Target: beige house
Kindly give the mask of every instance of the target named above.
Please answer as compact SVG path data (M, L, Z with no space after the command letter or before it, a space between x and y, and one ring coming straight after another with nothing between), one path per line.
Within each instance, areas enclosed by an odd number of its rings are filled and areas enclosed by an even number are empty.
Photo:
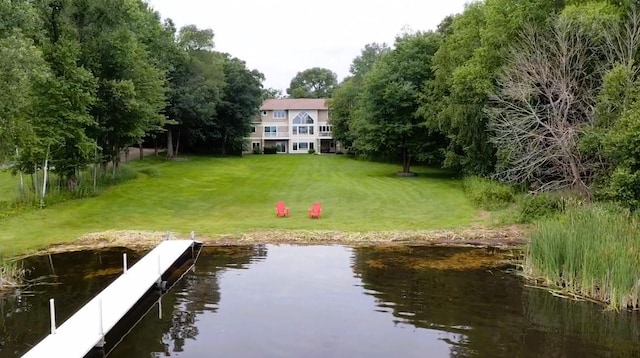
M320 153L336 153L336 144L332 137L332 127L329 122L329 112L325 99L266 99L260 108L260 113L252 125L252 131L249 138L249 150L262 149L268 147L276 147L278 153L308 153L311 148Z

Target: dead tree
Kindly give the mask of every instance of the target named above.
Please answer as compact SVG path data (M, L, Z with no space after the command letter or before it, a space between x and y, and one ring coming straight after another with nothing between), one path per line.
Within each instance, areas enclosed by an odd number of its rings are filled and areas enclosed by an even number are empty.
M549 29L527 28L519 40L511 49L509 62L499 80L496 92L491 96L492 104L488 110L492 141L498 150L498 178L507 182L531 184L538 191L572 189L589 198L589 189L596 165L580 152L579 141L584 129L594 121L596 96L602 77L597 56L598 51L586 35L566 21L558 21Z

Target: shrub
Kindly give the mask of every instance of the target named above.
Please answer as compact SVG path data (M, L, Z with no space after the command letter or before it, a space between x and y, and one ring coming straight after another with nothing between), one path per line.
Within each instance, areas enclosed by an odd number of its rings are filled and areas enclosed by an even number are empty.
M542 218L551 217L564 210L564 200L560 194L542 193L533 195L530 194L524 195L518 200L518 222L523 223L527 223Z
M308 150L308 154L314 154L316 153L315 149L311 148Z
M263 152L261 147L254 147L253 150L253 154L262 154Z
M473 176L464 178L463 183L463 187L468 198L477 206L487 210L493 210L506 208L509 204L514 202L515 198L513 187L499 182L483 178Z
M342 155L345 153L343 152L340 150L339 150L334 154L338 155Z
M263 153L266 154L277 154L277 147L264 147Z

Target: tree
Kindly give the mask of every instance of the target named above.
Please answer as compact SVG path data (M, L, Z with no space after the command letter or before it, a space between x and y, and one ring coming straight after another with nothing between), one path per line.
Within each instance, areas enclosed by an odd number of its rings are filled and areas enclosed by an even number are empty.
M586 127L594 122L593 108L601 76L592 65L598 62L590 38L570 21L556 20L551 29L531 28L526 30L519 41L510 52L510 61L500 78L497 91L492 98L492 106L488 113L490 117L489 127L493 132L492 141L498 150L498 177L508 182L532 184L536 191L571 189L580 193L586 197L590 197L590 187L596 167L579 149L579 143Z
M224 57L208 48L197 48L185 45L178 35L176 44L178 50L170 60L172 64L169 76L170 90L168 96L169 100L165 110L165 114L171 122L167 125L167 139L168 157L174 157L181 146L187 150L196 151L207 151L207 147L217 136L218 108L222 100L223 90L225 86ZM185 27L189 30L180 29L180 33L199 33L201 42L213 44L213 32L209 30L199 30L193 25ZM174 147L174 138L178 139ZM209 36L208 41L203 35ZM209 152L214 148L208 148Z
M227 55L223 66L226 84L223 91L223 96L218 110L217 133L217 142L221 154L241 154L244 148L246 137L250 134L251 124L257 114L262 101L262 82L265 76L258 71L247 69L245 62Z
M272 88L264 88L262 91L262 96L263 100L270 99L277 99L282 98L284 97L282 91L278 89Z
M199 29L194 25L188 25L181 28L178 34L178 44L187 51L213 51L214 47L214 32L210 29Z
M602 88L597 98L595 123L584 138L581 148L602 163L597 178L595 191L599 198L615 201L633 210L640 209L640 146L640 104L640 83L638 61L640 54L640 13L633 8L626 16L626 21L613 22L613 26L603 26L605 31L597 31L598 37L603 39L604 52L607 56L606 64L613 66L604 73ZM603 11L601 7L598 18L613 11Z
M535 0L523 2L518 0L488 0L467 5L464 12L451 20L447 18L439 27L439 32L445 34L444 42L434 57L433 63L436 79L431 85L426 87L423 94L420 112L430 127L437 128L447 135L449 143L446 153L445 166L467 174L489 175L493 172L496 159L494 145L489 141L488 120L486 110L489 100L489 95L494 89L497 77L508 56L506 49L517 37L525 23L544 24L556 10L554 4L546 0Z
M331 97L333 91L337 85L337 75L329 69L315 67L298 73L292 80L288 89L287 90L288 95L293 98L327 98Z
M355 114L359 104L359 96L363 88L363 79L371 70L378 59L385 53L389 52L390 48L385 44L372 43L366 45L362 50L360 55L354 59L350 67L351 76L345 79L334 91L332 97L327 103L332 113L331 118L331 123L333 127L333 138L341 142L343 146L348 147L352 146L354 138L349 128L355 117Z
M432 32L409 34L397 39L395 49L381 56L364 79L364 85L355 118L351 123L350 128L354 135L354 145L365 154L376 156L394 157L398 155L402 158L402 173L409 173L412 159L415 158L435 163L439 162L439 148L443 145L441 136L437 132L430 129L416 114L419 96L423 89L434 77L430 64L432 58L440 44L440 36Z
M42 52L35 47L32 42L24 37L18 30L4 38L0 38L0 71L3 79L0 83L0 160L15 159L16 148L26 148L34 144L36 140L32 119L32 115L36 105L38 93L38 85L46 80L51 74L43 58Z
M76 0L67 15L76 27L82 50L79 63L91 71L97 80L97 100L91 111L98 124L97 128L91 134L101 148L104 163L109 160L114 161L114 169L118 164L121 150L127 146L139 143L146 133L161 129L165 118L160 113L165 104L165 70L158 67L158 56L151 53L153 35L162 33L162 26L157 20L157 15L150 11L146 4L140 1L117 0L109 3Z

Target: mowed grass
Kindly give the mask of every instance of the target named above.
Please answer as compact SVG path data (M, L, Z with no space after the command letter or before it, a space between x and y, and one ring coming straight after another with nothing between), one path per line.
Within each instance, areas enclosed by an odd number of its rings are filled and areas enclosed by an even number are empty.
M376 231L441 229L470 225L476 212L463 193L461 183L444 171L415 167L418 177L406 178L396 177L397 165L367 162L341 156L325 155L262 155L239 158L211 158L197 157L182 161L167 161L149 160L132 162L131 166L138 171L157 172L157 176L140 173L137 179L109 188L98 197L72 201L2 220L0 234L0 254L9 255L26 252L54 243L70 241L85 233L109 230L139 230L170 231L183 235L193 230L200 236L237 235L246 232L265 230L303 230ZM322 220L308 220L307 209L316 201L323 205ZM291 217L277 219L275 213L275 202L283 200L291 210Z

